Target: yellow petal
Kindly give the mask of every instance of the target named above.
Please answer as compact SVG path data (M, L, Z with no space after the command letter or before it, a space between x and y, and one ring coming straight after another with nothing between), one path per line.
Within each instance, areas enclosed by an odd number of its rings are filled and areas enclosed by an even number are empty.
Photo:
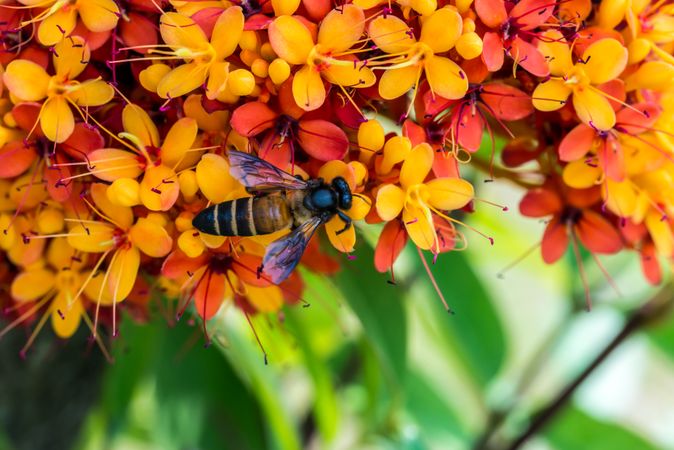
M423 20L421 32L420 41L426 44L432 49L434 53L442 53L450 50L462 34L462 18L458 11L453 7L444 7L437 10Z
M272 5L275 15L276 16L289 15L293 15L298 8L302 0L271 0Z
M377 192L376 205L377 214L385 221L390 221L397 217L400 213L402 211L405 199L405 192L397 186L392 184L388 184L381 187Z
M137 137L144 146L159 147L159 133L157 128L145 110L138 106L133 104L129 104L124 107L122 116L123 126L125 131Z
M393 15L389 15L385 17L380 16L371 21L368 30L370 37L378 48L386 53L399 53L409 50L416 41L409 33L410 29L404 21Z
M69 267L72 269L78 270L86 264L83 258L76 258L80 260L73 259L78 251L69 245L66 238L61 237L59 238L54 238L50 243L47 253L47 261L54 269L61 269L65 267Z
M259 287L246 285L246 297L248 300L255 308L259 312L264 313L277 312L283 305L283 296L282 291L278 286Z
M52 329L59 338L66 339L75 334L80 324L84 309L80 300L78 299L71 303L65 292L60 292L52 301L50 309L51 313L51 319Z
M292 87L293 96L297 105L306 111L311 111L319 108L324 103L326 96L326 91L321 77L317 70L309 65L306 65L296 73L293 80Z
M402 166L400 174L400 184L405 190L417 184L422 184L431 170L434 159L434 152L430 145L425 142L414 147L411 152L406 158Z
M159 63L157 64L153 64L148 67L140 72L139 76L139 80L142 86L147 90L151 92L156 92L159 84L164 77L171 71L171 67L165 64Z
M227 83L229 76L229 62L217 62L212 65L208 73L208 80L206 86L206 95L208 99L213 100L223 93L227 87Z
M77 8L68 7L66 8L61 8L53 14L44 19L39 25L37 36L39 42L43 45L48 46L52 46L61 41L64 37L69 36L75 27L77 16Z
M119 302L124 300L129 294L134 286L140 264L140 252L134 245L127 248L118 249L113 256L112 262L109 268L107 283L107 293L112 297L114 302Z
M425 16L433 13L437 8L437 0L411 0L410 4L413 9L420 14ZM470 5L469 3L462 11L467 10ZM458 7L460 3L460 0L456 2Z
M80 251L94 253L101 253L111 249L114 245L113 239L115 227L107 223L99 222L94 223L78 224L71 228L67 239L70 246Z
M599 40L588 47L583 54L583 60L587 62L583 63L583 68L593 84L598 85L612 80L616 78L622 73L626 66L628 57L628 51L621 43L614 39L607 38Z
M89 80L82 83L79 88L69 95L69 98L79 105L84 106L99 106L107 103L114 97L114 89L107 83L101 80Z
M72 80L82 73L86 67L90 59L90 50L84 39L78 36L72 36L62 40L54 46L54 52L53 61L57 76L64 79Z
M330 241L333 247L339 251L345 253L353 251L356 239L355 229L354 229L353 223L348 229L344 230L345 222L335 215L331 220L326 223L325 230Z
M208 73L208 65L191 62L177 67L170 71L167 75L162 78L157 87L157 94L162 98L176 98L186 94L202 86L206 80Z
M558 30L549 30L541 33L541 37L538 41L538 48L548 62L550 72L552 76L563 76L574 66L571 58L572 54L564 36Z
M268 31L269 37L269 41L275 53L281 58L291 64L305 64L314 45L313 39L310 32L305 25L298 20L290 16L282 16L276 18L270 25Z
M387 140L384 146L383 157L377 167L377 172L382 175L390 174L394 166L407 158L412 149L412 145L410 139L406 137L397 135Z
M327 14L321 23L318 35L318 43L329 49L334 53L340 53L354 46L363 34L365 25L365 17L362 9L354 5L346 4L341 7L340 10L334 9Z
M179 163L186 153L193 145L197 137L198 129L196 121L191 118L182 118L175 122L165 137L164 142L161 148L161 155L162 163L170 167L172 167Z
M37 300L46 294L54 287L55 281L54 275L50 270L44 269L36 269L20 272L14 279L11 285L10 292L13 299L19 302L33 301Z
M350 209L346 212L349 217L354 220L361 220L365 218L370 211L372 205L370 199L367 200L359 195L352 198L352 205Z
M652 89L658 91L664 91L670 88L674 79L674 65L663 61L647 61L641 65L636 72L627 77L626 82L626 90L630 91L637 89Z
M576 89L573 94L573 102L574 108L579 119L590 126L600 130L609 130L615 125L616 119L615 113L609 102L604 96L589 88L584 88Z
M48 99L44 104L40 119L41 128L45 136L50 140L57 143L61 143L70 137L74 129L74 119L73 114L67 101L63 96L58 96Z
M161 15L160 31L164 42L169 45L175 47L185 47L191 49L201 49L208 44L206 36L201 28L190 18L181 14L172 12Z
M460 67L455 63L449 59L444 57L433 56L428 58L425 64L425 71L427 79L432 91L436 94L448 99L455 99L462 98L466 93L468 89L468 78Z
M662 220L661 215L656 212L650 212L645 219L645 224L653 240L659 254L670 259L674 253L674 237L672 234L672 230L667 220Z
M233 54L241 38L243 31L245 19L241 7L237 6L231 6L224 11L218 18L214 27L211 40L211 44L216 52L216 58L219 61Z
M127 151L116 149L107 148L96 150L90 153L88 157L91 173L98 178L105 181L113 181L120 178L129 178L133 179L138 177L142 172L142 170L136 154Z
M175 203L180 193L177 175L173 169L162 164L161 165L147 167L140 185L139 197L145 207L152 211L168 211Z
M204 131L221 131L229 122L229 111L215 111L210 113L205 110L201 102L202 96L200 95L190 95L183 104L183 109L187 117L190 117L196 120L199 128Z
M627 181L617 182L610 179L607 179L606 189L602 189L602 193L605 198L607 208L615 214L621 217L631 217L634 213L637 207L637 194L631 182Z
M165 256L171 251L173 241L163 226L147 218L139 218L129 232L129 238L133 244L139 248L146 255L157 258Z
M235 190L240 186L236 180L230 175L230 168L228 162L221 156L210 153L203 155L196 168L196 175L199 188L205 197L212 203L221 203L228 199Z
M344 65L339 65L331 64L325 69L321 73L324 78L333 84L350 87L359 88L364 88L372 86L376 83L376 77L371 69L367 67L363 67L359 62L354 64Z
M88 0L79 4L79 15L86 28L94 32L101 32L111 30L117 25L118 19L119 9L115 1L111 0Z
M614 29L625 17L628 6L628 0L602 0L599 6L598 17L599 26L606 30Z
M109 186L101 183L92 183L90 189L92 199L99 212L111 220L116 225L122 229L127 229L133 224L134 218L133 212L131 208L117 205L111 202L107 194Z
M568 98L571 93L571 89L560 80L555 79L551 79L543 83L539 83L532 94L532 102L534 107L541 111L554 111L559 109L564 106Z
M382 75L379 82L379 93L384 99L389 100L403 96L415 85L421 74L420 67L415 65L405 67L386 70Z
M436 247L436 236L432 220L431 212L427 207L411 204L407 204L403 212L403 219L407 232L409 236L417 247L423 250L427 250Z
M6 68L3 78L4 84L14 96L24 101L39 101L46 97L50 81L50 77L42 67L32 61L26 60L18 59L9 63Z
M458 178L438 178L429 181L426 185L429 195L428 202L434 207L441 210L455 210L463 207L471 201L474 197L474 188L468 181Z
M595 186L602 177L602 170L597 166L592 166L585 162L585 160L577 160L564 167L562 175L565 184L573 188L579 189L583 189Z

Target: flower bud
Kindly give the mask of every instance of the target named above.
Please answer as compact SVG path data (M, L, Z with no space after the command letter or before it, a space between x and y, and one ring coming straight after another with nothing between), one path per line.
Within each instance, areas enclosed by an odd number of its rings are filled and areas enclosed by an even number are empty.
M238 69L231 72L227 81L227 88L232 94L240 96L246 96L251 94L254 90L256 84L254 76L250 71L243 69Z
M273 61L277 56L269 42L267 42L262 45L260 49L260 53L262 57L263 58L268 61Z
M139 76L139 80L142 86L147 90L151 92L156 92L159 84L163 77L169 73L171 69L168 65L164 64L153 64L148 67L140 72Z
M483 43L480 37L473 31L462 34L456 43L455 47L457 51L464 59L468 60L473 59L481 55L483 47Z
M254 63L251 66L251 70L254 75L261 78L267 78L268 74L269 63L263 59L259 58L252 62Z
M178 232L182 232L188 230L193 230L192 221L194 217L193 213L186 211L182 211L175 220L175 226Z
M360 149L360 154L359 158L361 162L367 164L375 153L380 150L384 146L385 138L385 133L383 128L379 121L372 119L360 124L357 138Z
M628 46L628 64L634 64L640 62L645 59L651 50L651 42L644 38L637 38L631 42Z
M290 67L288 63L284 60L279 58L273 60L270 64L268 69L269 75L272 81L275 85L279 85L286 81L290 75Z
M242 50L246 50L254 52L257 51L260 44L260 40L259 39L256 32L251 30L247 30L242 33L239 43L239 45Z
M178 247L190 258L195 258L202 254L206 247L200 237L200 234L193 229L187 231L182 232L178 238L177 243Z
M55 208L49 207L42 210L37 217L38 230L43 234L50 234L60 232L64 227L65 222L63 212Z
M188 201L192 200L198 191L199 187L197 181L196 173L192 170L185 170L178 175L178 182L180 186L180 190L184 198Z

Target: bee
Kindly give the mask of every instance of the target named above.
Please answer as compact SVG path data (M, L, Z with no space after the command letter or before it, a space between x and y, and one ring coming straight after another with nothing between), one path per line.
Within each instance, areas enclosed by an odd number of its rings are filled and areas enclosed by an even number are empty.
M207 207L195 216L192 223L196 229L205 233L223 236L248 236L263 235L286 229L291 231L269 245L264 256L261 270L276 284L285 280L299 262L309 241L317 229L336 215L344 222L344 227L336 233L345 232L353 224L346 212L352 207L352 195L349 185L343 177L335 177L329 185L321 178L305 180L294 176L251 154L232 150L228 152L231 175L244 185L252 196L232 200Z

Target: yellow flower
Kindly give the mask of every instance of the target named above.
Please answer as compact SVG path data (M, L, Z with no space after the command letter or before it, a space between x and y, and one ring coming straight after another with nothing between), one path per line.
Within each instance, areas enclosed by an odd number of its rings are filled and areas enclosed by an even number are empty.
M437 55L451 50L462 35L462 17L454 7L444 7L434 12L423 20L419 42L404 21L394 16L378 17L369 24L369 35L379 49L393 57L383 66L374 68L386 70L379 82L379 94L385 99L394 99L406 94L412 88L417 89L420 77L424 73L432 93L448 99L456 99L464 96L468 88L468 79L462 69L449 58Z
M31 19L24 22L20 26L24 26L34 23L40 22L37 33L37 37L41 44L52 47L73 31L76 25L78 16L89 31L96 32L102 32L114 29L117 25L120 14L119 8L114 0L17 0L22 4L32 8L44 8L44 10Z
M438 253L440 248L434 225L432 213L446 217L443 211L455 210L461 208L470 202L474 196L473 186L466 181L458 178L437 178L425 181L431 170L434 158L434 153L431 147L425 142L414 147L406 157L400 170L399 185L393 184L385 184L378 190L376 201L377 214L385 221L392 221L402 214L402 219L408 234L417 247L424 250L434 249Z
M554 111L564 106L571 95L576 115L584 123L598 130L609 130L615 125L616 119L615 113L606 95L597 86L617 78L626 67L628 56L627 49L614 39L608 38L597 41L586 49L581 60L575 64L572 63L572 52L560 32L552 30L544 33L546 39L539 42L539 49L549 62L551 79L539 84L533 92L532 97L534 107L542 111Z
M396 0L396 3L402 7L406 17L409 15L409 9L413 10L422 15L427 15L433 13L437 7L437 0ZM370 9L383 4L390 4L390 1L386 0L354 0L353 3L358 6L364 9Z
M331 10L322 21L316 43L309 29L299 20L290 16L281 16L275 19L269 27L269 41L275 53L289 64L302 66L293 79L292 90L295 101L305 111L315 110L325 102L326 90L321 77L344 90L344 88L363 88L373 86L377 79L371 70L352 56L356 52L348 50L357 44L364 31L365 18L362 9L353 5L345 5L339 10Z
M161 15L160 32L168 50L152 49L147 53L160 56L147 58L155 60L177 60L186 62L170 70L165 65L151 66L152 70L162 70L161 76L156 87L157 94L163 98L177 98L205 85L207 97L212 100L223 97L226 93L230 71L230 64L224 60L233 54L236 49L243 32L244 16L241 8L236 5L225 10L218 18L214 27L210 43L203 31L194 20L182 14L171 12Z
M52 77L39 65L31 61L19 59L8 64L3 79L12 96L14 103L25 102L43 102L40 112L39 121L43 133L49 140L59 143L63 142L73 133L75 122L70 105L77 108L103 105L110 101L114 95L113 88L100 79L81 81L76 80L86 67L90 56L90 50L82 38L76 36L64 39L54 47L53 61L56 73Z

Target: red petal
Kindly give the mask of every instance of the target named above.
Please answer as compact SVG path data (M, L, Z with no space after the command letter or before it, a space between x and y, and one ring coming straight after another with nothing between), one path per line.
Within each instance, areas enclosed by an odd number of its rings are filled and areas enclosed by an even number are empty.
M475 0L474 4L475 6L475 11L482 22L487 26L491 28L497 28L508 19L508 15L506 11L504 0Z
M35 145L25 145L20 141L10 141L0 149L0 178L13 178L25 172L35 160L37 156Z
M232 266L234 271L241 281L248 285L262 287L266 287L272 284L269 280L261 276L258 276L258 270L262 265L262 258L251 254L239 254L233 261Z
M617 113L616 118L616 129L622 132L630 134L638 134L646 131L654 125L661 111L657 105L648 103L638 103L624 108Z
M223 11L221 7L211 7L202 9L191 16L191 17L204 32L209 39L211 38L214 26Z
M98 130L87 126L83 123L80 122L75 124L74 130L70 137L65 142L60 145L60 148L69 155L78 160L85 160L84 156L95 150L103 148L105 143L103 138Z
M194 300L196 309L199 316L206 320L212 318L219 310L224 300L226 279L224 274L217 274L209 269L200 281L194 293Z
M299 123L298 141L305 152L314 158L321 161L339 160L343 159L347 152L349 147L349 142L347 137L343 130L336 125L330 122L322 120L304 120Z
M396 260L404 248L408 240L408 236L401 222L396 219L387 223L383 228L375 249L374 260L374 264L377 271L381 272L385 272L391 269Z
M602 84L596 87L607 95L606 97L615 112L621 109L626 99L625 85L623 81L619 79L615 79Z
M554 191L542 188L537 188L527 192L521 201L519 207L521 214L528 217L544 217L561 211L562 207L562 203L558 194Z
M533 45L525 41L518 37L516 37L512 42L509 51L510 56L521 66L530 73L537 76L544 77L549 75L549 68L547 62L541 52Z
M470 152L476 152L480 147L482 139L484 123L482 119L478 113L473 114L470 107L463 107L463 110L454 115L453 128L454 139L463 147Z
M120 20L120 36L125 45L129 47L135 46L156 45L158 41L158 35L155 27L155 23L139 13L131 11L127 13L128 20ZM137 48L136 51L142 54L147 53L148 48Z
M608 178L617 181L622 181L625 176L625 158L620 143L616 138L608 137L601 140L601 144L597 152L600 165Z
M413 147L417 145L426 141L426 134L423 128L415 122L411 120L406 119L402 126L402 130L403 136L409 138Z
M311 239L309 242L301 260L301 264L312 270L312 271L324 274L334 274L339 270L340 266L338 260L327 254L321 251L318 239Z
M522 0L516 4L510 12L510 16L511 20L515 19L518 26L523 29L530 29L546 22L549 17L551 17L556 4L548 0Z
M442 253L450 251L456 247L457 239L457 235L455 227L445 219L433 214L433 220L435 229L439 244L439 252Z
M258 152L258 156L262 159L284 170L291 164L292 158L292 148L290 143L287 139L282 143L280 143L280 136L274 133L270 132L265 137Z
M550 264L554 263L562 257L566 251L569 241L566 228L559 220L559 218L554 218L546 227L541 243L541 250L543 259L545 263Z
M310 19L317 23L325 17L330 11L333 5L331 0L302 0L302 4L308 15Z
M594 140L597 136L595 130L584 124L580 124L571 130L562 140L558 148L559 158L563 161L569 162L577 160L585 156L592 147Z
M644 245L640 253L641 266L645 277L650 284L657 285L662 281L662 270L658 260L657 253L655 247L652 243L649 243Z
M170 279L181 279L189 276L190 273L194 273L198 269L207 263L209 256L205 253L196 258L190 258L180 250L176 249L166 257L162 266L161 271L162 275Z
M464 60L460 65L466 74L469 83L478 84L483 82L489 75L489 71L486 66L484 62L481 57L477 57L470 60Z
M51 198L59 202L63 203L70 198L73 191L73 182L62 182L61 180L70 177L71 173L68 167L45 167L45 178L47 190ZM57 156L54 162L64 162L62 157Z
M240 106L233 112L230 123L233 129L243 136L250 137L255 136L263 131L272 127L279 115L265 104L260 102L250 102Z
M459 178L460 176L458 162L455 156L449 155L445 152L436 150L432 168L433 174L438 178L446 177L455 178Z
M579 222L574 226L574 230L577 234L579 239L588 250L595 253L610 254L615 253L622 249L623 245L622 239L616 228L601 215L593 211L585 210Z
M511 140L504 146L501 156L503 164L507 167L514 168L533 160L539 155L539 145L538 140L530 136L522 136Z
M502 40L498 34L491 32L485 32L483 39L483 47L482 58L489 72L494 72L499 70L503 66L504 58L504 52Z
M530 115L533 111L533 107L531 97L524 92L512 86L500 83L485 84L483 89L480 94L480 97L485 104L489 106L491 112L498 119L510 121L519 120Z
M567 189L565 195L567 203L578 208L587 208L594 205L601 200L601 191L599 186L583 189L573 189L571 188Z
M278 101L281 113L289 116L293 118L298 119L304 115L305 111L296 104L292 90L292 82L293 78L291 77L280 86L278 92Z
M12 110L12 115L19 127L25 131L29 132L33 129L33 134L37 137L43 137L42 131L40 126L36 126L41 108L39 103L28 102L26 103L20 103L14 106Z
M244 25L244 31L254 31L258 30L267 29L271 23L274 19L263 14L255 14L255 15L248 17Z

